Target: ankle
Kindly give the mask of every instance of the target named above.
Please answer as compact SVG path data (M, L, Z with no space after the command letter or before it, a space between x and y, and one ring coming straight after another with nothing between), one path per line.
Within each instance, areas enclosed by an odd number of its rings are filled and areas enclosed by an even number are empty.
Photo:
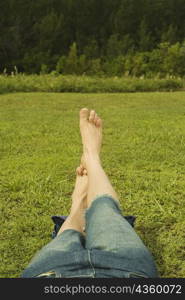
M101 164L101 162L99 154L91 151L86 150L83 155L83 158L85 162L85 164L87 167L88 169L88 165L91 165L93 163Z

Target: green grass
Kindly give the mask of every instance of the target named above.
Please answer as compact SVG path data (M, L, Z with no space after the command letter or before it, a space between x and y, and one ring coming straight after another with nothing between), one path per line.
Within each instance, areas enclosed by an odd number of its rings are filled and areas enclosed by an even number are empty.
M137 216L136 230L153 254L162 277L185 277L185 249L184 245L185 231L185 139L185 93L168 93L102 94L83 94L27 93L0 95L0 156L1 160L0 177L0 205L1 219L0 242L0 277L18 277L37 250L50 240L50 234L53 228L50 216L57 214L68 214L70 206L70 196L73 188L75 177L75 169L78 164L81 153L81 145L78 127L78 110L84 106L96 109L104 121L104 136L102 152L103 165L120 197L123 213L127 215L132 214Z
M58 76L50 74L51 75L29 75L19 74L15 76L4 76L0 75L0 94L3 94L13 92L69 92L92 93L109 93L132 92L142 92L146 91L150 92L157 91L177 91L185 89L185 80L181 78L169 78L161 79L157 78L149 79L144 78L122 77L114 77L110 78L96 77L69 75L60 75Z

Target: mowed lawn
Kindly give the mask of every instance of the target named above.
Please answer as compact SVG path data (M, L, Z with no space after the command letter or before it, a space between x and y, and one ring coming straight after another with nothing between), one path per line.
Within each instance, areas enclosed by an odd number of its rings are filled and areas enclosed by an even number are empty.
M124 215L133 215L137 216L135 229L141 237L154 256L161 276L166 277L185 277L185 128L185 92L175 93L146 93L124 94L66 94L44 93L25 93L9 94L0 96L0 209L1 220L0 241L0 277L19 277L21 273L37 250L50 241L53 224L50 217L57 214L68 215L71 201L70 196L73 189L75 177L75 168L78 166L82 149L78 125L78 113L81 107L95 108L104 121L104 131L102 153L102 161L112 183L120 197L121 205Z

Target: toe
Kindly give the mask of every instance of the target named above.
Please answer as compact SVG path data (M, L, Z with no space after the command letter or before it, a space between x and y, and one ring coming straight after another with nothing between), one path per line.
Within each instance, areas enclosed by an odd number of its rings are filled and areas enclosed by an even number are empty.
M83 170L81 166L79 166L76 170L77 175L81 175L82 177L83 171Z
M96 121L96 125L97 127L101 127L102 125L102 121L99 117Z
M98 115L96 113L95 117L94 122L97 127L97 122L99 119Z
M80 111L80 119L84 119L87 120L89 116L89 110L86 108L82 108Z
M83 171L83 175L87 175L87 170L85 168Z
M95 116L95 112L96 111L92 110L91 109L89 117L89 121L93 123L94 121Z

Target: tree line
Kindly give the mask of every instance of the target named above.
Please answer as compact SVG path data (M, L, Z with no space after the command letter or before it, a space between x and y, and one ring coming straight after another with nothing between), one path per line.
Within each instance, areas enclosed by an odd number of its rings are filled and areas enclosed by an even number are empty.
M140 76L145 75L151 77L157 74L162 77L167 74L185 76L185 0L85 0L39 0L35 1L25 0L1 0L0 5L0 71L9 72L15 68L20 72L31 73L46 73L53 72L65 74L111 75L120 76L126 74L134 76Z

